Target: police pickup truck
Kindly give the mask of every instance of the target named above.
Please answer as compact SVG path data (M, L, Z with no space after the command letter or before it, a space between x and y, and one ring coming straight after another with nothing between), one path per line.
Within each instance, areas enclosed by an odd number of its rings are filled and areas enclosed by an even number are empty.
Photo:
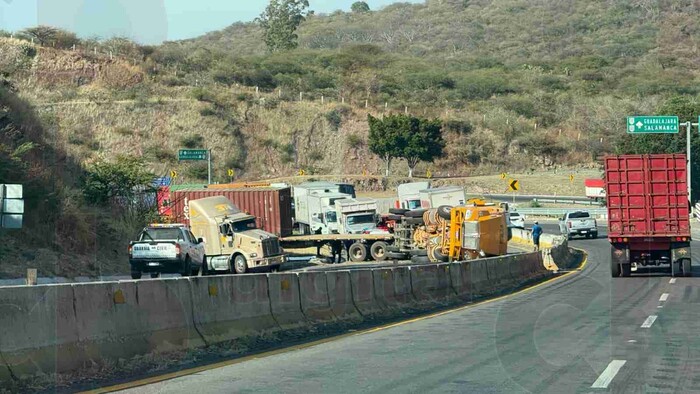
M196 239L189 229L183 224L153 224L143 229L135 241L130 242L128 250L132 279L140 279L143 273L150 273L152 278L157 278L162 273L178 273L183 276L196 275L200 272L204 255L204 244L202 239Z

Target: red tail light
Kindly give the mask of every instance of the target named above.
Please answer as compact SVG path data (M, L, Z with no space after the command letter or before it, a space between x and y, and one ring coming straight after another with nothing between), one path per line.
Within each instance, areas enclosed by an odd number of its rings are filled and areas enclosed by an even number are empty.
M130 245L128 247L128 252L129 258L132 258L133 256L133 247L134 246Z
M568 227L571 228L572 227L572 223L570 222L568 222Z
M181 253L181 248L179 244L177 244L175 246L176 250L176 254L178 257Z

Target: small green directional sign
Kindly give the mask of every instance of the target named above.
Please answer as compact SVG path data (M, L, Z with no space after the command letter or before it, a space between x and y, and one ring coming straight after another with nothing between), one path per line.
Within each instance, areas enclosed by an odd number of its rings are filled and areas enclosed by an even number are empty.
M679 118L676 116L633 116L627 118L627 132L631 134L644 133L679 133Z
M207 160L207 154L208 154L207 150L201 149L180 149L178 155L178 161L198 161Z

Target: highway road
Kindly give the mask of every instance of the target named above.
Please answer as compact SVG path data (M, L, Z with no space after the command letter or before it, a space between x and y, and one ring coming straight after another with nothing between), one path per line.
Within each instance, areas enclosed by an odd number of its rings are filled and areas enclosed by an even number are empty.
M472 393L655 392L688 392L700 390L700 278L679 278L672 280L665 272L646 270L631 278L610 278L609 247L606 238L596 240L575 240L571 245L587 250L589 257L584 270L514 295L432 317L419 319L343 337L337 340L272 356L254 359L124 391L128 393L311 392L468 392ZM694 242L693 258L698 261L700 243ZM699 265L693 272L700 277Z

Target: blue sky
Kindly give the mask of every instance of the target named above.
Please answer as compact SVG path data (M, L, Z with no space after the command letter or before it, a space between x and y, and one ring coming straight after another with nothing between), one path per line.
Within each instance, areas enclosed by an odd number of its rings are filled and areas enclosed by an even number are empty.
M102 38L118 35L131 37L142 43L158 43L164 40L174 40L195 37L210 31L221 29L237 21L251 21L262 12L269 0L0 0L0 29L14 31L41 24L65 28L76 32L82 37L98 36ZM311 9L319 13L329 13L338 9L349 10L350 6L355 0L310 0ZM397 1L395 0L365 0L372 9L377 9ZM405 2L419 3L424 0L401 0Z

